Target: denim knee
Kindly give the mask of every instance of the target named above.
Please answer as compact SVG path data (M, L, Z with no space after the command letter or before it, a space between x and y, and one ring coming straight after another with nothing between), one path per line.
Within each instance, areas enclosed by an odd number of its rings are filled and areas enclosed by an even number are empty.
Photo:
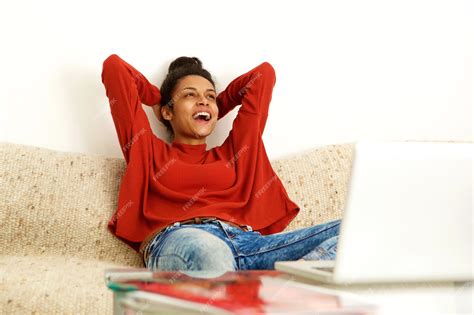
M339 236L335 236L326 240L307 254L302 257L301 259L306 260L335 260L335 258L337 254L337 246L339 238Z
M160 251L157 256L152 250L149 259L149 265L152 270L197 270L228 271L232 271L237 269L235 258L229 246L222 240L213 234L197 228L185 227L174 231L165 239Z

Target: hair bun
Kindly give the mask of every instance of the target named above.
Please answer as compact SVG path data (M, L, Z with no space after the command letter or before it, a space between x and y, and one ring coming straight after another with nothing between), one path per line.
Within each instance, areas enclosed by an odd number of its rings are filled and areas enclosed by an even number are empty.
M196 57L190 57L182 56L177 58L169 65L168 72L170 72L174 71L178 68L185 66L198 65L200 69L201 67L202 69L202 62Z

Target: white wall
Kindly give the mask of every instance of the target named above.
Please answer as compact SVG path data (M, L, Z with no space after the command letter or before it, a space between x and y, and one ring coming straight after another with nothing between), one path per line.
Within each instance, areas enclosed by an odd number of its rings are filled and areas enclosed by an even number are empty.
M474 32L473 1L399 1L243 1L233 2L201 1L122 1L29 1L1 2L0 7L1 56L0 103L1 140L62 150L122 157L100 76L103 59L115 52L139 70L159 87L169 62L181 55L198 56L217 79L218 89L222 90L232 79L264 61L272 63L278 75L264 137L265 145L270 158L325 144L342 143L365 139L410 140L445 140L472 141L473 101L472 59ZM222 144L238 111L238 107L219 122L214 134L208 138L208 148ZM155 118L150 108L144 106L156 134L164 139L166 129Z

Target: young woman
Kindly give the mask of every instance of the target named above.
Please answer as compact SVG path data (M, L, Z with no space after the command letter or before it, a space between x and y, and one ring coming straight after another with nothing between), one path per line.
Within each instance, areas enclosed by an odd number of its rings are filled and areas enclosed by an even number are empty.
M142 255L145 266L152 270L210 270L219 272L250 269L273 269L276 260L310 260L335 258L340 220L287 232L282 232L298 213L300 209L288 196L282 183L271 167L262 139L276 78L274 69L268 62L264 62L233 80L224 91L217 93L212 76L197 57L180 57L172 62L160 89L149 82L142 74L116 54L112 54L104 62L101 76L109 102L112 116L127 166L120 188L117 210L108 223L108 229L116 236ZM213 131L218 120L241 103L241 108L223 145L207 150L206 139ZM141 103L153 107L156 117L168 128L171 144L167 143L154 135Z

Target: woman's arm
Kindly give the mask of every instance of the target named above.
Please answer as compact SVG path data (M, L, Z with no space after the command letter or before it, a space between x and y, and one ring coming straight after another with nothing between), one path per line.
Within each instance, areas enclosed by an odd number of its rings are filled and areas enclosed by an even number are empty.
M151 141L152 131L147 117L142 107L142 102L146 105L151 106L158 104L161 98L160 92L158 88L150 83L142 74L116 54L111 54L103 63L101 78L106 90L106 94L108 98L111 112L124 156L128 164L130 157L130 151L132 146L138 141Z
M106 88L106 93L109 99L114 96L121 96L122 100L126 102L129 97L130 88L136 88L138 92L141 103L149 106L153 106L159 104L161 97L159 89L148 81L146 77L116 54L111 54L103 63L103 68L101 76L102 81ZM119 111L121 116L128 116L127 118L132 120L137 110L136 106L141 104L130 102L132 100L128 100L128 106L123 106L119 108L112 108L118 113Z
M265 126L272 94L273 88L276 82L276 78L275 71L271 64L267 62L263 63L238 77L229 83L225 90L220 93L217 97L217 102L219 109L218 120L238 105L243 104L239 111L259 115L259 130L262 135Z

